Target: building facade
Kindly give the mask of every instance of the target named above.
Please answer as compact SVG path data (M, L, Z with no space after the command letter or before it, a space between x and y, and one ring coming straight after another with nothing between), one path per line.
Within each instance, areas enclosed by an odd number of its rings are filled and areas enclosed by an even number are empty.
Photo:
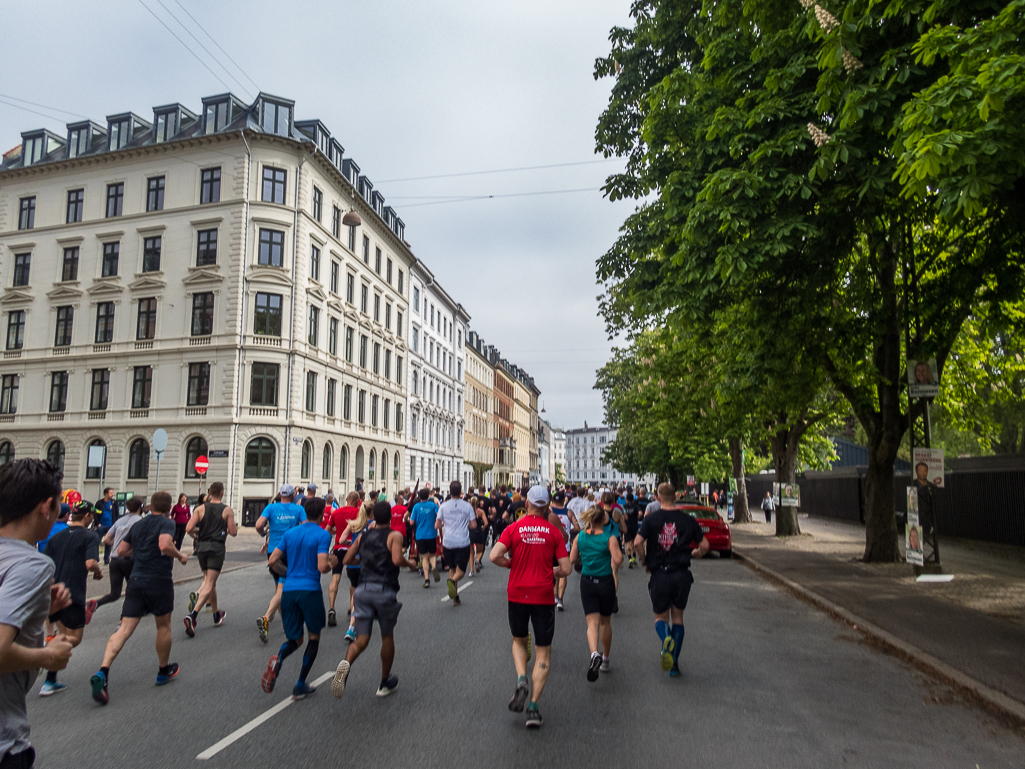
M539 416L537 422L538 462L539 483L546 485L554 483L554 466L552 450L552 429L548 422Z
M618 431L616 427L588 427L585 422L584 428L565 430L566 474L568 483L596 486L627 484L634 486L643 483L651 487L655 480L655 475L650 475L641 477L634 474L623 473L607 462L603 455L604 451L615 438Z
M251 520L285 481L345 493L361 479L366 488L395 488L401 481L406 456L408 279L416 260L405 243L403 222L320 121L295 122L293 101L261 93L250 105L228 94L203 99L199 114L177 104L154 108L152 122L130 112L68 125L66 136L31 130L0 165L0 312L7 335L0 375L0 462L23 456L44 456L64 466L66 488L80 488L88 497L104 486L148 496L159 487L194 494L205 482L224 481L230 504ZM157 427L166 430L170 440L157 468L150 443ZM211 458L206 479L195 474L195 459L202 454ZM87 466L90 447L103 448L101 466Z
M466 341L466 378L464 450L464 458L472 473L475 465L480 472L469 480L469 485L483 484L489 489L495 485L494 467L498 445L496 431L494 386L495 378L494 367L489 361L486 348L479 336L474 331L468 331Z
M566 435L563 430L556 428L552 428L552 439L550 460L551 468L550 470L553 481L564 482L567 480L566 463Z

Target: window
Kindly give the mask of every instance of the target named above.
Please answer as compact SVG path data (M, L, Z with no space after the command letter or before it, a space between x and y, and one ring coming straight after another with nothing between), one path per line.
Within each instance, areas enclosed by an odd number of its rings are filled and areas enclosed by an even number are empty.
M201 173L201 186L200 203L205 204L219 202L221 178L221 170L218 166L217 168L203 169Z
M363 239L363 259L364 263L369 265L370 255L370 240L368 236L364 234Z
M306 381L306 390L305 394L306 400L306 411L311 413L315 412L316 400L317 372L307 372Z
M67 400L68 384L69 379L68 372L63 371L51 373L51 387L49 408L49 412L58 413L66 411Z
M68 158L73 158L78 157L88 152L91 135L90 128L80 128L70 132L68 146Z
M148 237L144 239L143 260L142 272L156 272L160 271L160 263L162 239L159 235L154 237Z
M435 328L435 314L434 309L435 309L433 304L431 304L430 309L430 324L432 328ZM425 307L426 309L426 302Z
M255 299L254 328L254 334L280 337L281 333L282 311L282 296L280 295L258 292Z
M353 339L354 333L353 328L347 326L345 329L344 352L344 357L347 362L352 363L353 361Z
M326 412L328 417L335 417L337 380L333 379L328 379L327 383L326 404Z
M31 258L31 253L23 253L21 254L16 254L14 258L14 269L12 286L29 286Z
M102 277L110 277L118 275L119 261L119 243L103 243L102 267L101 271Z
M148 409L150 405L152 384L152 368L149 366L135 366L133 376L132 409Z
M287 173L284 169L280 169L264 167L263 174L262 201L280 204L285 204L285 193Z
M23 349L26 319L26 310L9 311L8 318L6 349L11 350L18 350Z
M263 110L262 123L262 128L267 132L285 136L289 136L289 126L291 114L291 110L289 106L284 104L280 104L265 100L262 103Z
M462 379L462 364L460 360L458 363L457 361L457 379L460 380Z
M383 406L383 427L386 431L390 429L390 425L391 403L390 399L385 399ZM387 455L382 455L382 460L383 458Z
M16 457L12 443L8 441L4 441L3 443L0 443L0 467L11 461Z
M379 275L381 274L382 262L382 251L378 246L375 250L375 272Z
M389 257L386 264L386 279L389 285L392 285L393 264L392 260Z
M176 115L174 112L158 113L156 119L154 141L156 143L162 143L167 141L177 132L176 123Z
M377 428L378 422L379 396L375 394L372 396L371 403L371 426Z
M415 352L419 352L419 330L417 326L413 326L412 333L412 347Z
M219 130L223 130L229 122L230 106L228 101L222 101L205 105L204 126L204 134L210 134Z
M403 334L403 314L400 310L396 314L396 327L395 332L397 337L402 338Z
M201 292L193 295L192 320L191 332L192 336L207 336L212 334L214 317L214 292Z
M72 336L74 309L72 306L61 306L56 309L56 329L54 347L65 347L70 345L72 341Z
M403 374L403 356L396 356L396 383L402 386Z
M347 477L348 455L348 450L347 446L343 446L340 453L339 478L344 481Z
M79 247L70 247L64 249L63 253L61 281L73 281L78 279L79 255Z
M392 353L389 349L385 351L384 366L384 376L386 379L390 379L391 371L391 363Z
M19 381L18 375L12 374L7 374L2 376L2 383L0 383L0 413L5 414L13 414L17 413Z
M261 437L254 439L247 444L245 455L244 470L244 477L256 479L273 479L275 474L275 467L276 453L274 445L269 439Z
M18 230L32 229L34 226L34 219L36 207L36 199L34 196L20 199Z
M258 264L279 267L283 267L283 258L284 232L273 230L261 229L259 236L259 243Z
M391 331L391 322L392 306L390 303L386 303L385 308L385 326L387 330Z
M209 397L210 373L210 363L189 363L189 373L187 399L187 406L207 406Z
M165 177L161 176L147 179L147 212L162 211L164 206Z
M122 216L124 193L124 182L107 185L106 212L106 218Z
M331 479L331 470L333 462L332 459L332 450L330 445L326 444L323 449L322 462L322 479Z
M120 149L125 147L131 139L131 133L130 120L110 121L108 132L108 150L112 151Z
M346 296L346 301L350 304L354 304L354 291L355 277L352 273L347 273Z
M208 445L204 438L200 436L195 436L186 444L185 459L185 478L200 478L199 474L195 469L195 463L199 456L208 456Z
M343 411L342 415L344 420L349 421L351 420L351 415L352 385L346 384L343 389Z
M380 343L375 342L373 348L373 364L372 369L374 374L377 375L380 373L380 367L381 347Z
M54 465L63 471L65 459L65 448L63 442L59 440L54 440L48 444L46 454L47 461Z
M92 371L92 381L90 403L90 410L97 411L106 410L108 402L108 397L110 378L110 372L106 369L96 369Z
M397 287L399 295L403 295L404 291L404 274L402 270L398 270L398 276Z
M337 206L333 206L332 215L332 233L335 238L340 238L341 218L341 211Z
M311 246L310 271L310 276L313 280L320 281L320 257L321 253L319 248L316 246Z
M460 328L457 332L457 346L460 350L461 349L463 345L462 338L462 331Z
M361 424L365 423L366 417L366 391L361 389L358 394L357 415L357 421Z
M338 319L334 318L329 318L329 330L328 351L330 355L335 356L337 355L338 328Z
M84 200L84 189L78 189L69 191L67 197L66 223L77 223L82 221Z
M114 316L115 306L113 302L102 302L97 304L96 327L95 342L100 344L112 342L114 329Z
M88 450L94 447L103 448L103 464L99 467L87 467L86 475L87 479L98 479L105 476L105 458L106 460L105 444L102 440L96 439L91 442L87 448L86 455L88 457Z
M359 364L361 368L366 369L367 365L367 353L368 339L366 335L361 335L360 338Z
M313 187L312 204L312 208L313 218L320 222L322 218L323 204L323 194L321 190L315 186Z
M420 291L418 287L414 287L413 296L413 304L415 312L419 312L420 308Z
M264 406L277 407L277 397L279 370L279 364L255 362L252 364L251 381L251 396L250 403L254 406Z
M198 240L196 266L202 266L216 265L217 261L217 251L218 229L211 229L209 230L203 230L198 232Z
M311 347L317 347L319 340L319 318L320 312L319 308L311 306L310 308L308 326L308 342Z
M395 407L395 431L401 434L403 427L402 421L403 413L402 405L397 403Z
M155 338L155 328L157 313L157 298L145 298L139 300L138 307L137 334L137 340L149 340Z
M380 323L380 314L381 298L380 294L375 293L374 297L373 312L374 321Z
M303 441L301 453L301 472L300 477L305 480L311 478L312 446L311 441Z
M367 314L368 310L368 286L365 284L361 284L361 305L360 309L363 314Z

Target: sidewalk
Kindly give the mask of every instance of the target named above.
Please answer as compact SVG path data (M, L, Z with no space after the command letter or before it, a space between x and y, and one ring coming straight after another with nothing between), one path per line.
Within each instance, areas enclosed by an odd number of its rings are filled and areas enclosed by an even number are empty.
M857 616L975 680L1025 704L1025 549L971 541L939 540L943 571L956 577L951 583L916 583L910 566L903 564L866 564L859 561L864 549L864 527L855 524L801 515L800 523L803 535L795 538L776 538L774 524L756 523L731 526L737 553Z

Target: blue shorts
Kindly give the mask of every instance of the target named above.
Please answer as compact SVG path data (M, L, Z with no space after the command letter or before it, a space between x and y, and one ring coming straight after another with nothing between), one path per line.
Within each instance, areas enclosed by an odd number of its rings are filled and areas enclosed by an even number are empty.
M323 593L320 589L309 591L290 591L286 590L282 593L280 609L283 627L287 640L294 640L302 637L304 624L310 634L319 634L326 624L326 613L324 605Z

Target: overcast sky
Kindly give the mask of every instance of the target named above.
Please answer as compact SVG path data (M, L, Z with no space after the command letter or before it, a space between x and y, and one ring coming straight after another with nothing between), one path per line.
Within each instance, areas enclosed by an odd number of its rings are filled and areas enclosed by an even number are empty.
M296 100L296 119L321 119L406 223L406 238L450 294L472 315L471 328L535 378L552 424L569 427L602 422L601 397L591 387L610 348L598 310L595 260L608 249L634 203L608 203L597 190L619 161L594 162L594 127L608 97L610 82L593 80L593 59L607 52L610 27L628 24L629 0L519 0L503 3L474 0L275 2L268 0L107 0L100 2L35 1L5 7L0 63L0 99L24 99L104 122L105 115L131 110L151 120L153 106L179 101L199 113L202 97L230 90L250 102L259 89ZM53 117L47 118L0 103L0 144L4 150L19 144L21 131L44 126L63 134L63 124L80 118L17 102ZM435 175L573 163L570 167L415 181L388 181ZM595 191L437 203L441 196L508 195L585 188ZM244 71L243 75L182 10L186 9ZM201 57L213 75L149 12L148 7ZM168 12L185 22L201 46ZM242 83L225 73L211 53Z

